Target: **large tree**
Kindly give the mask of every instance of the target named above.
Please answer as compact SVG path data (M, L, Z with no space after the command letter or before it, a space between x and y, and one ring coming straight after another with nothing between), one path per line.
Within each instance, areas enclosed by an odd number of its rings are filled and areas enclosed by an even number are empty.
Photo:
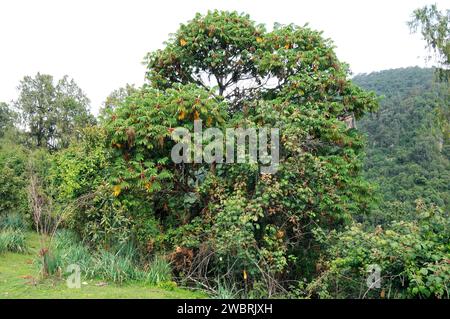
M112 112L106 124L109 143L113 147L112 192L132 210L142 212L145 207L149 219L158 219L167 236L146 238L154 248L155 240L171 249L177 247L176 254L192 249L197 262L212 261L195 269L208 272L214 271L266 281L308 277L314 273L320 245L317 239L327 230L343 225L355 214L368 209L370 189L360 176L363 141L358 131L342 122L343 117L359 116L378 107L374 94L364 91L350 81L348 67L337 59L331 41L324 39L320 33L309 28L292 25L277 25L269 32L245 15L232 12L213 11L196 17L182 26L167 42L164 49L148 54L148 85L130 96ZM263 127L280 129L280 166L275 174L260 174L261 165L237 164L174 163L169 157L175 141L171 136L173 128L181 126L191 130L195 119L202 119L204 127L235 128Z
M94 123L94 118L89 112L89 101L84 93L73 80L65 76L55 84L51 75L42 74L38 73L35 77L25 76L18 87L19 91L19 97L15 102L15 106L19 111L23 122L31 138L32 144L41 147L46 147L50 149L62 148L67 146L71 137L76 134L75 128L84 126Z

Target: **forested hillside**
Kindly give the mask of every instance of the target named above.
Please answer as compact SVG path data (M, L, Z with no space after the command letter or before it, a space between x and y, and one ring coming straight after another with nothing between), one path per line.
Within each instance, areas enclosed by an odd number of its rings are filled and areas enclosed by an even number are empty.
M366 116L358 122L358 128L367 134L367 142L365 166L365 173L368 180L379 185L379 208L389 214L376 213L372 216L377 224L392 220L414 219L413 213L417 200L421 200L427 204L435 204L448 212L450 199L449 191L450 183L450 150L448 129L449 117L449 95L448 86L435 82L433 69L423 69L416 67L391 70L355 76L354 81L365 89L372 90L382 97L379 110Z

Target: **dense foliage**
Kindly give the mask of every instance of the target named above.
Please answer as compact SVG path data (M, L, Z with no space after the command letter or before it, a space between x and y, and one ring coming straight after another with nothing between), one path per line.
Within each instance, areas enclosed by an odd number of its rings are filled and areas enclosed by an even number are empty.
M74 263L80 265L84 278L95 278L120 284L129 281L174 285L173 278L183 285L194 285L220 296L330 298L447 298L450 272L449 220L450 140L448 83L434 83L432 70L416 68L399 69L359 75L351 79L347 65L337 60L332 42L308 27L276 24L271 32L242 13L211 11L204 15L198 14L171 36L162 49L146 54L147 82L140 88L128 85L111 93L100 113L98 125L88 111L88 99L73 81L65 77L54 86L52 76L25 77L20 86L20 95L15 104L20 117L6 104L0 104L0 235L0 251L25 251L23 230L31 223L41 235L42 241L37 261L43 276L63 276L67 266ZM178 127L193 132L196 119L204 130L214 127L220 129L279 128L279 163L271 174L263 170L267 163L224 163L219 157L210 163L205 161L175 162L170 156L180 138L173 134ZM381 288L367 287L368 269L374 265L380 268ZM224 151L235 147L235 139L224 144ZM277 143L270 137L269 148Z
M0 138L2 138L7 130L8 130L13 126L14 118L15 114L14 113L5 102L0 102Z
M431 298L449 298L448 282L450 281L450 273L449 260L450 256L449 237L450 221L448 214L435 207L427 208L423 202L418 201L415 211L417 218L411 221L397 221L383 227L379 226L372 231L366 231L361 224L355 224L342 233L333 233L326 241L330 244L327 257L320 266L326 270L305 289L311 294L317 294L323 298ZM367 285L368 271L372 265L380 266L380 289L369 289Z
M29 214L28 209L27 196L26 192L27 180L26 170L29 152L25 148L20 145L18 145L7 139L0 139L0 175L2 179L0 186L0 218L6 218L6 215L14 213L21 215Z
M450 139L448 122L450 122L450 96L447 84L433 83L433 69L406 68L407 69L389 70L355 77L354 81L366 89L373 90L384 97L379 110L358 122L358 128L367 134L367 157L365 161L365 176L379 185L379 205L382 211L371 216L379 223L395 219L400 220L414 219L415 200L421 199L427 203L437 205L447 212L450 208L449 185L450 175Z

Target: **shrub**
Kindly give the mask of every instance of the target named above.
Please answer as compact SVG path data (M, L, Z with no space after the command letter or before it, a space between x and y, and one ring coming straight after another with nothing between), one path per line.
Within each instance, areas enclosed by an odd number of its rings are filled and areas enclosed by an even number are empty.
M6 236L2 236L4 235L1 233L0 234L0 254L5 253L7 250L7 243Z
M46 248L41 248L38 259L35 261L43 277L52 276L61 276L63 267L63 262L59 254L54 254Z
M57 254L61 260L61 264L62 264L66 267L71 264L76 264L80 266L82 273L86 273L91 264L92 257L88 247L81 242L78 237L75 233L67 230L64 230L57 233L55 241L55 254Z
M95 196L91 200L84 203L71 219L70 223L81 223L76 226L80 233L86 240L90 244L99 248L109 248L122 245L130 241L131 239L130 231L132 227L131 219L125 206L110 193L108 186L101 186L96 191Z
M430 208L418 207L419 220L410 222L394 222L384 230L379 226L374 230L366 232L360 224L356 224L339 234L335 234L333 242L328 251L327 261L317 266L324 270L321 275L309 285L309 290L320 297L346 298L449 298L450 266L450 249L449 245L450 237L449 229L450 221L447 214L434 207ZM367 270L373 263L380 267L381 289L368 289L366 281L368 275Z
M10 141L3 139L0 142L0 176L2 177L2 181L0 184L0 218L8 214L15 213L24 216L28 210L28 204L26 192L27 178L26 171L26 167L28 159L27 151L21 146L17 145Z

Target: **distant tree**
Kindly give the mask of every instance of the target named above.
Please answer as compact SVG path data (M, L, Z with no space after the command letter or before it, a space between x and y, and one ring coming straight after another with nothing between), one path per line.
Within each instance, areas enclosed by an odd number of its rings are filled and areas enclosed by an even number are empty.
M34 78L27 76L22 80L18 88L20 92L19 97L15 104L21 115L21 119L26 125L30 135L38 147L43 146L47 146L47 142L52 134L54 126L54 119L53 117L55 114L52 101L54 100L55 93L52 76L48 75L42 75L38 73Z
M65 76L54 85L52 76L38 73L35 77L25 76L18 87L19 91L19 97L15 104L20 113L21 118L31 138L32 144L41 147L46 147L50 149L62 148L67 146L70 138L74 136L76 127L82 127L94 123L95 119L88 111L89 100L73 80Z
M75 131L79 127L83 127L91 125L95 123L95 119L88 109L89 104L89 100L81 89L77 85L74 80L65 75L58 83L55 88L56 95L55 100L57 115L55 138L57 145L54 146L66 148L68 145L71 137L80 135Z
M412 20L408 22L411 31L415 33L419 30L427 44L426 47L434 54L439 65L438 71L439 79L447 81L450 79L450 11L448 8L445 12L439 10L435 4L432 5L423 7L414 11L412 15Z
M2 137L7 129L13 126L14 118L14 112L9 108L8 104L4 103L5 102L0 102L0 137Z

